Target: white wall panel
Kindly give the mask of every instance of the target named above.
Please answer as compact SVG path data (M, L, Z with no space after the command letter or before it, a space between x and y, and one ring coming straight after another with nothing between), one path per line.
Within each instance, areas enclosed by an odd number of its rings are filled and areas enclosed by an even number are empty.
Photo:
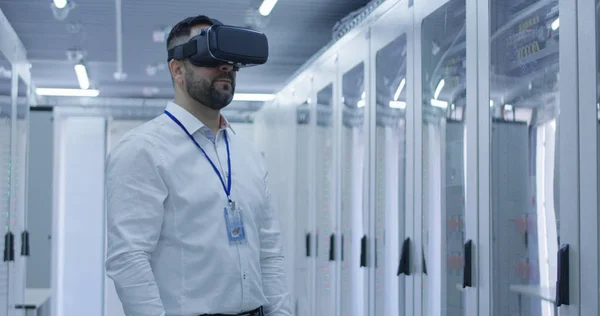
M64 117L57 111L55 130L55 187L54 224L53 228L54 244L52 277L53 297L52 304L53 316L74 316L84 314L92 316L103 316L104 306L104 251L105 245L104 222L104 165L106 150L106 120L101 117Z

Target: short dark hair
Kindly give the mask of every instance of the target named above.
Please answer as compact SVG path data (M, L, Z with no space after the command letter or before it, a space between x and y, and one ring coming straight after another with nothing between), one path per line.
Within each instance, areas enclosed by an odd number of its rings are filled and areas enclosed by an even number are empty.
M195 26L203 24L213 25L220 22L217 20L212 19L204 15L200 15L193 17L188 17L179 22L173 27L169 33L167 40L167 52L174 47L185 43L189 40L191 29ZM174 86L175 82L171 73L171 79Z
M167 41L167 51L174 47L185 43L189 40L191 29L195 26L202 24L214 25L216 21L204 15L199 15L194 17L188 17L181 21L176 24L171 30L168 36Z

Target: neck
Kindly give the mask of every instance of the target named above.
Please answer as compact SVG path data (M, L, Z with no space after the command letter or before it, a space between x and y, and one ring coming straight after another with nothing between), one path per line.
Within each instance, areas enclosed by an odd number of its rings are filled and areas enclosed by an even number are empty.
M220 111L218 110L212 109L190 98L176 96L174 101L183 108L189 112L206 126L216 135L216 134L220 127Z

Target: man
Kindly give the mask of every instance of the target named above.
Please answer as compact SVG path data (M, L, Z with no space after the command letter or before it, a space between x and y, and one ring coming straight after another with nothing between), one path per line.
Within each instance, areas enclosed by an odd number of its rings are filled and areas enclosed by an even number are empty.
M174 102L167 103L165 113L126 134L111 152L108 159L106 176L108 249L106 264L107 274L113 281L127 316L194 315L291 315L285 273L279 224L275 216L267 183L267 171L259 155L236 134L219 111L232 101L235 89L237 67L227 64L210 67L197 67L186 58L169 60L169 67L175 90ZM182 44L217 22L204 16L182 20L169 32L167 50Z

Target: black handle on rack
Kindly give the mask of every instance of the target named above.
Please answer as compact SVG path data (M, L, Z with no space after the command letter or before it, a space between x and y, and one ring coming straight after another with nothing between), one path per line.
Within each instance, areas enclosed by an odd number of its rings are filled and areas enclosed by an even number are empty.
M14 234L10 231L6 233L5 238L4 259L5 262L10 261L14 261Z
M367 237L368 236L364 235L361 240L361 246L360 263L360 267L366 267L367 265L367 252L366 254L367 246Z
M345 235L341 234L341 261L345 260L344 259L344 236Z
M423 247L422 248L422 264L423 270L422 270L424 275L427 275L427 268L426 261L424 253L425 253Z
M397 273L397 277L401 274L410 275L410 238L408 237L404 240L401 252L401 256Z
M558 270L556 286L556 301L557 307L563 305L570 305L569 288L569 245L565 243L558 251Z
M26 230L22 232L21 236L22 240L21 247L21 255L24 256L28 256L30 255L29 238L29 234L27 230Z
M306 257L310 257L310 250L311 234L309 233L307 233L305 238L306 242Z
M470 287L472 287L472 240L468 240L464 245L464 254L463 277L463 288Z
M329 261L335 261L335 234L332 233L330 236L330 242L329 257Z

